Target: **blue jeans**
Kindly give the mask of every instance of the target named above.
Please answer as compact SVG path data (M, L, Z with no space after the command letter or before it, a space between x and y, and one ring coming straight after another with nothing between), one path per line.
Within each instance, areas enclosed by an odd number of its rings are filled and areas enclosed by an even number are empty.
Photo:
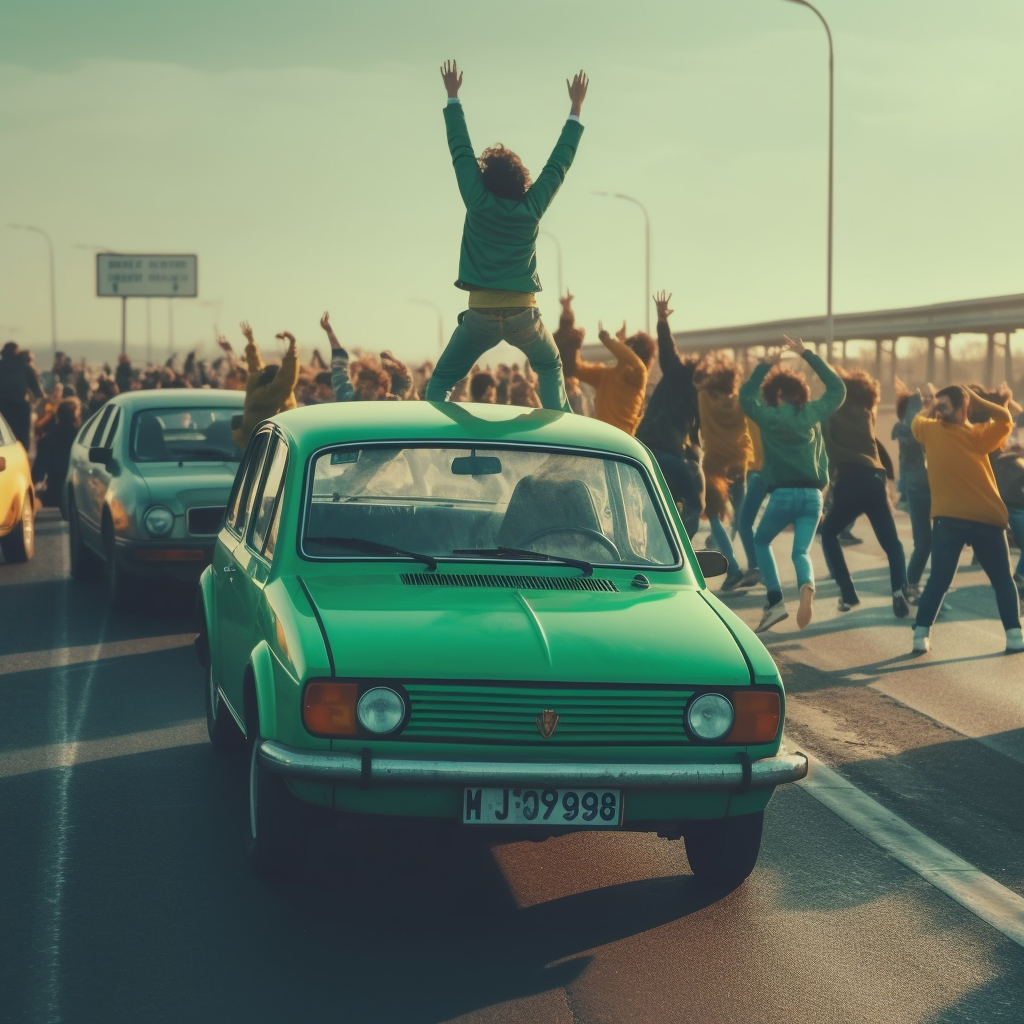
M503 340L519 349L529 361L538 378L538 393L544 409L572 412L565 391L561 360L554 339L543 323L539 309L535 307L515 307L496 309L469 309L460 314L458 325L435 367L425 393L426 401L445 402L455 385L466 376L485 353Z
M737 510L737 523L738 533L746 555L748 569L759 567L754 544L754 523L768 492L761 471L748 471L746 478L746 489L741 508Z
M782 598L782 590L776 562L771 547L771 542L789 523L794 525L792 559L797 577L798 587L814 584L813 568L809 553L822 511L822 492L814 488L779 488L772 492L753 540L758 564L770 603Z
M730 574L738 574L741 570L735 556L733 544L724 523L719 518L709 515L709 525L711 534L719 551L725 555L728 561ZM744 478L742 477L729 483L729 490L730 502L733 507L735 517L738 513L744 499Z
M1012 577L1005 531L998 526L950 517L935 517L932 526L932 568L918 605L915 626L929 627L933 624L945 595L955 576L963 546L971 545L978 560L994 589L999 613L1004 629L1020 628L1018 593Z
M919 584L930 555L932 530L930 509L931 505L931 496L929 488L908 487L904 495L907 503L911 524L913 544L913 550L908 563L907 574L908 583L912 585Z

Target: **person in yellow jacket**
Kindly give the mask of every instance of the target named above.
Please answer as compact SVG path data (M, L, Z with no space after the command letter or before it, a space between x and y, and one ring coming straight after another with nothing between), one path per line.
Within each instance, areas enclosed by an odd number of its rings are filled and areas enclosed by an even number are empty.
M613 339L599 322L599 339L615 358L615 362L605 364L579 360L578 355L584 332L575 329L571 293L561 300L563 307L559 330L555 337L564 361L568 358L564 372L566 377L575 377L594 388L593 416L634 436L642 415L649 370L656 352L656 342L642 331L627 339L625 323Z
M281 332L275 336L279 339L287 340L288 346L280 364L264 364L254 340L253 332L248 322L244 321L240 325L243 334L247 340L245 355L248 371L242 425L232 432L233 441L244 450L252 433L261 421L284 410L296 408L294 390L299 374L296 339L290 332Z
M988 454L1000 449L1013 430L1013 418L1006 406L1012 397L1008 390L1003 395L1006 405L988 401L966 386L952 385L939 390L931 404L911 421L912 434L924 450L931 493L932 536L931 571L919 602L914 630L913 651L922 655L930 650L930 630L946 593L953 580L964 545L970 545L994 589L998 610L1006 635L1006 654L1024 652L1017 590L1013 580L1006 537L1008 514L997 486ZM986 417L984 422L969 422L968 417L980 419L979 413Z

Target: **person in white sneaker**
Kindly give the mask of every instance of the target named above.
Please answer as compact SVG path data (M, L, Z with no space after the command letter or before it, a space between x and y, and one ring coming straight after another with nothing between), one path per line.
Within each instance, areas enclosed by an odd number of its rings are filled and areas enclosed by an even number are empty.
M763 632L789 616L770 543L788 524L794 527L792 558L800 591L800 605L797 614L797 627L804 628L812 621L815 584L809 552L822 511L822 491L829 481L828 464L821 423L843 404L847 390L841 378L823 360L799 341L785 336L786 345L776 358L764 358L740 390L740 403L747 416L760 428L764 454L763 478L770 496L754 538L757 561L767 593L767 603L756 632ZM796 353L814 370L826 388L822 397L812 401L806 379L801 372L775 365L786 352Z
M999 613L1006 635L1006 653L1024 652L1017 590L1013 580L1006 536L1007 510L998 490L988 454L1001 448L1012 431L1013 419L1005 404L988 401L967 387L955 384L938 391L932 403L912 420L912 432L925 451L932 502L932 569L918 604L912 651L923 654L930 650L930 631L946 593L953 581L963 547L969 543L994 589ZM969 412L987 414L985 422L968 422ZM1006 389L1005 400L1013 398Z

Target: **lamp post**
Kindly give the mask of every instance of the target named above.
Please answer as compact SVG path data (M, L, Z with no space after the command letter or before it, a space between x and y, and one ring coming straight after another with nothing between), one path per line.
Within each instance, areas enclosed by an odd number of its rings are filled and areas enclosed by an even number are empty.
M599 190L596 195L621 199L633 203L639 207L643 213L645 224L645 291L643 307L645 312L645 332L650 333L650 311L651 297L650 274L650 229L649 216L645 206L637 199L629 195L618 193L610 194Z
M35 226L22 224L9 224L10 228L30 231L42 235L47 241L49 252L50 286L51 326L52 346L54 357L57 351L57 340L55 302L55 285L54 252L52 240L47 232Z
M827 224L827 303L826 326L828 353L830 359L834 333L832 302L833 234L833 162L834 140L834 61L832 37L827 21L817 8L807 0L786 0L808 8L818 17L824 27L827 36L829 55L829 114L828 147Z
M438 341L438 348L439 352L443 351L444 345L443 311L433 301L415 298L408 301L413 304L425 305L433 309L437 315Z
M562 252L560 243L557 237L549 231L541 229L539 233L552 240L555 244L557 257L557 279L558 295L560 300L563 294L563 275Z

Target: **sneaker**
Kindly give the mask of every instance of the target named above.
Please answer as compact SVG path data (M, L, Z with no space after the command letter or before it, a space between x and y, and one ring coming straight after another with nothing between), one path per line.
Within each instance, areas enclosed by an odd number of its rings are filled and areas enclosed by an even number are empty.
M922 654L927 653L931 650L930 631L930 627L915 627L914 632L912 652L916 654Z
M839 598L837 607L839 612L848 612L855 606L860 604L859 598L852 599L851 601L846 601L841 595Z
M759 568L755 567L744 572L737 587L744 588L754 586L762 582L761 573ZM1021 585L1024 586L1024 580Z
M839 541L842 546L848 546L863 544L863 539L854 535L849 532L843 532L838 537Z
M784 601L780 600L774 604L765 606L759 625L755 628L754 633L760 633L766 631L779 622L787 618L789 613L785 606Z
M1019 627L1006 630L1006 645L1005 652L1008 654L1024 652L1024 635L1022 635L1022 629Z
M813 605L815 589L813 584L808 583L802 586L800 592L800 604L798 609L796 621L799 629L804 629L811 621L813 614Z
M906 590L906 594L908 602L913 605L917 604L920 598L922 590L920 584L908 584ZM1022 580L1022 586L1024 586L1024 580Z
M738 569L732 572L729 572L720 588L720 592L729 592L737 589L741 586L741 581L745 575L742 570Z
M909 614L909 604L907 596L907 587L893 592L892 599L893 610L896 618L906 618Z

